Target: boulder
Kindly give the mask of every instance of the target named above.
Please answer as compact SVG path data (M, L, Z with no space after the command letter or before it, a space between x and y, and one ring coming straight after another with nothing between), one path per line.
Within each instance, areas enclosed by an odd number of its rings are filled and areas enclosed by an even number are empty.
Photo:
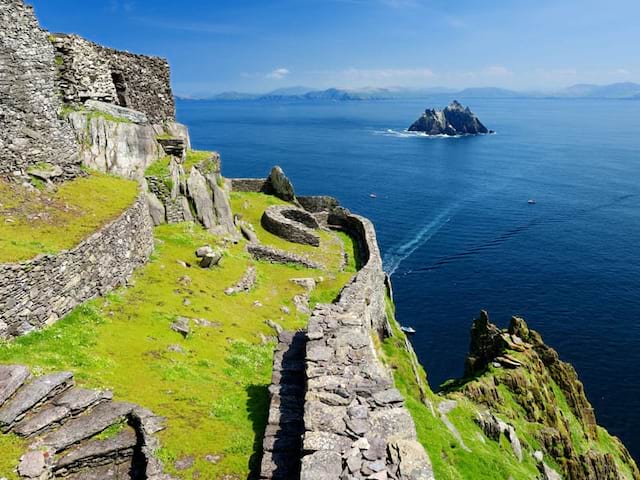
M492 133L492 131L488 130L468 107L464 107L458 102L454 100L449 106L442 110L428 109L409 127L408 131L413 132L420 132L430 135L445 135L449 136L464 135L471 135Z
M157 197L154 193L147 191L146 195L149 212L153 222L154 226L156 226L166 222L166 214L164 205Z
M212 196L208 186L207 181L197 168L192 167L187 183L188 194L192 201L195 209L195 213L197 218L206 229L211 229L217 225Z
M185 339L189 335L190 331L189 319L183 317L179 317L176 321L172 323L170 328L174 331L181 334Z
M295 192L292 183L284 173L281 167L275 166L271 171L266 183L267 183L269 193L270 193L286 201L295 201Z
M222 257L222 253L218 252L209 252L202 257L200 263L200 267L205 268L210 268L214 267L218 265Z
M430 460L422 446L416 440L399 439L390 443L388 447L388 453L389 459L393 465L397 467L396 478L401 478L405 480L434 480L434 475Z

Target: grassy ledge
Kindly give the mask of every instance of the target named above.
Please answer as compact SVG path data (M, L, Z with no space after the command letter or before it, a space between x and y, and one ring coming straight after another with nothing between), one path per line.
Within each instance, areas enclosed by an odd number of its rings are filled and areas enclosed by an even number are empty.
M353 241L347 236L324 231L320 248L300 246L304 252L328 264L326 272L254 261L245 251L245 244L227 245L198 226L185 223L157 227L155 233L157 246L150 262L135 273L131 286L82 305L52 327L0 345L0 364L23 363L40 373L69 369L75 372L78 383L89 388L111 388L117 400L136 402L168 418L168 429L160 434L162 449L159 453L171 473L178 478L239 479L255 476L260 463L262 438L267 419L273 350L275 345L274 332L265 322L271 320L288 329L303 328L309 317L296 311L292 298L304 290L290 280L297 277L314 277L319 283L311 301L331 300L356 271L352 259L345 271L338 271L340 251L353 252ZM254 227L266 244L273 240L260 229L259 218L266 205L278 200L259 194L234 194L234 204ZM208 270L195 266L194 250L205 243L226 250L219 268ZM256 265L258 276L257 285L247 293L225 295L224 290L238 281L250 265ZM191 333L185 338L169 328L177 316L208 320L210 326L191 324ZM21 452L21 446L15 438L0 435L2 452ZM175 460L193 457L193 467L179 471L174 468ZM16 465L12 456L0 468L0 477L11 475L8 467ZM293 250L298 246L277 240L277 246ZM186 268L178 261L191 262L194 266Z
M0 263L18 262L30 259L39 254L49 254L74 247L86 237L104 225L115 219L133 203L138 193L138 186L136 182L98 173L91 173L89 176L75 179L60 186L54 191L37 191L15 184L0 181Z

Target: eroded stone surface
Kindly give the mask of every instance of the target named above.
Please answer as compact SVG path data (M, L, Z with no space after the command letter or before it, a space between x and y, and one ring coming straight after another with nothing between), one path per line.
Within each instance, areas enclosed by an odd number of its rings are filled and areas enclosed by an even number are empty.
M6 426L10 426L24 415L29 410L40 403L69 387L73 384L73 374L70 372L60 372L35 378L34 380L19 390L0 410L0 425Z
M76 418L68 422L58 430L51 433L45 436L42 441L43 445L50 447L57 452L65 449L72 445L90 437L100 432L129 415L135 407L133 404L121 402L109 402L97 406L85 415Z
M4 366L0 366L0 406L20 388L28 378L30 374L29 370L26 366L18 365L10 365Z

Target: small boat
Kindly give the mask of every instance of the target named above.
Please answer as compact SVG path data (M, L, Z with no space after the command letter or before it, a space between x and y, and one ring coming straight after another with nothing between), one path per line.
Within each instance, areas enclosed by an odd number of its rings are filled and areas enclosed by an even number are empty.
M400 326L400 330L408 334L415 334L416 332L416 330L414 328L405 326Z
M372 198L377 198L377 195L374 193L370 193L369 197Z
M530 199L526 202L531 205L537 204L536 203L536 201L534 199Z

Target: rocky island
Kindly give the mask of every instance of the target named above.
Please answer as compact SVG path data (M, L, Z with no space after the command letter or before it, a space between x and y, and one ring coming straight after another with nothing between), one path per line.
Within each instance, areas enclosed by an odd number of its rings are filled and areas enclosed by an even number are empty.
M486 128L469 108L462 105L455 99L451 104L442 110L428 109L408 128L408 132L420 132L429 135L444 135L448 136L471 135L493 133L493 131Z
M505 330L493 324L484 310L473 324L464 379L448 382L439 393L433 391L410 343L396 320L391 280L384 271L373 223L326 196L299 196L283 170L275 166L266 178L224 178L219 153L192 150L187 127L177 123L168 65L163 59L107 49L79 37L42 31L32 9L21 0L0 1L0 98L0 480L170 480L174 479L231 480L468 480L523 479L616 480L640 478L637 466L622 443L600 426L576 373L523 319L514 316ZM455 131L471 132L453 112L468 112L457 104L440 114Z

